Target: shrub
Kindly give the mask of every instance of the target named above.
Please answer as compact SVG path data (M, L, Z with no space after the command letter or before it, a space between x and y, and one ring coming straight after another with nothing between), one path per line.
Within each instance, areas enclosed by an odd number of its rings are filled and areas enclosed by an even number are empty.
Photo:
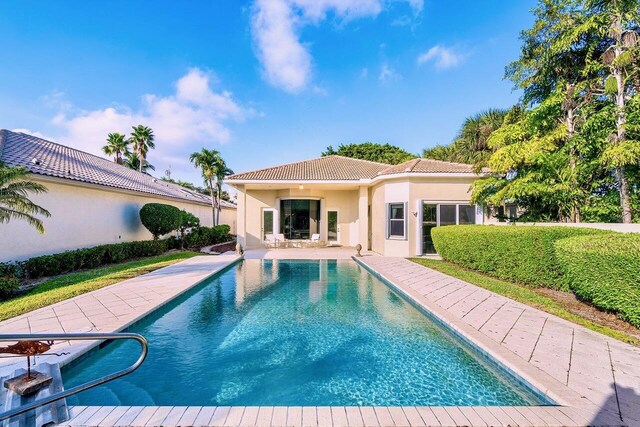
M524 284L561 289L568 289L562 278L562 271L555 254L554 241L578 235L607 234L611 232L584 228L535 226L506 226L462 225L438 227L432 230L433 241L438 254L448 261L496 277Z
M194 229L184 237L184 245L189 248L202 248L202 247L232 240L232 237L229 233L231 228L227 225L223 224L213 227L198 227Z
M620 318L627 321L635 326L640 328L640 235L615 233L605 236L581 236L561 240L555 243L557 257L562 267L570 288L580 299L587 301L599 308L616 313Z
M181 225L182 215L180 210L174 206L156 203L144 204L140 211L140 218L143 225L153 234L154 240L157 240L159 236L167 234L178 229Z
M6 299L13 295L19 288L19 281L16 277L12 276L0 276L0 300Z
M3 264L7 266L12 266L16 269L22 271L22 276L33 279L45 276L54 276L81 269L91 269L106 264L118 263L134 258L154 256L160 255L168 250L170 241L166 240L150 240L148 241L141 241L127 242L116 244L102 245L90 248L79 249L51 255L35 257L16 264Z

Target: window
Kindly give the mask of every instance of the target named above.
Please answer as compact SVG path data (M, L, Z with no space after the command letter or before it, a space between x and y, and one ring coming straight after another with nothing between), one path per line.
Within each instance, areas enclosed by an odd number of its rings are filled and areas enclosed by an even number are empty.
M388 215L387 234L387 238L399 238L404 239L405 237L406 214L405 203L392 203L388 204L387 217Z
M458 224L475 224L475 207L471 205L458 205L459 217Z

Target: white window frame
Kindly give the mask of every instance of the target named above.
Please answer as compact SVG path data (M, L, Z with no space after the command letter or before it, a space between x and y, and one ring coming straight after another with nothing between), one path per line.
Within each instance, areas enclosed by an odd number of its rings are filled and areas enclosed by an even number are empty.
M385 218L386 232L386 240L407 240L407 212L408 202L391 202L386 204L385 208L386 212ZM390 228L391 221L403 221L403 235L391 235L391 226ZM402 205L403 211L403 219L391 219L391 208L396 205Z

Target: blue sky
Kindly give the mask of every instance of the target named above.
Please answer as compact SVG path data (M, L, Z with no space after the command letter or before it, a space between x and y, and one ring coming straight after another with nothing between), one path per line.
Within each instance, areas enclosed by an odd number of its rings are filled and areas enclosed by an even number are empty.
M200 177L188 162L188 154L203 147L219 149L232 169L240 171L315 157L329 145L367 141L388 142L419 154L423 148L451 141L464 118L486 108L511 106L520 96L503 77L504 66L519 55L518 31L531 26L534 0L503 1L363 0L131 1L120 0L105 2L4 0L0 6L0 48L4 55L0 69L0 127L24 130L98 155L109 131L127 132L132 124L150 125L156 133L157 148L148 155L159 177L171 165L172 177L200 183Z

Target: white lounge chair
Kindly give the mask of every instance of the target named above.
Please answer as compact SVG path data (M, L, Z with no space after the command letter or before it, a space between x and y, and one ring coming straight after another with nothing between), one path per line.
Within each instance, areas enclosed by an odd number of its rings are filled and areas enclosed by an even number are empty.
M270 233L266 234L265 233L264 246L268 248L274 248L278 246L278 241L276 237L276 235Z
M311 241L311 246L312 246L316 247L320 245L320 234L312 234L310 241Z

